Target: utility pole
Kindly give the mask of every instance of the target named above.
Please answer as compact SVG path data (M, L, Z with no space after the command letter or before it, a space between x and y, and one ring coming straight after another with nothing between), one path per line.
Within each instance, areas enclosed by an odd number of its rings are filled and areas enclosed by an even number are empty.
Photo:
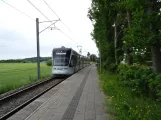
M98 47L99 51L99 61L100 73L101 71L101 49L100 45L101 41L96 41L99 45L99 49Z
M99 47L100 59L100 73L101 71L101 51L100 44L99 42Z
M49 28L51 28L51 30L55 30L53 29L60 30L54 26L54 27L50 27L53 25L56 25L54 24L58 21L60 21L60 19L57 20L47 21L39 22L39 18L36 18L36 32L37 46L37 72L38 78L39 80L41 75L40 74L40 51L39 38L40 33L44 31ZM43 31L39 31L39 23L44 23L45 22L51 22L51 23L51 25L50 25L42 30ZM56 22L52 23L54 21Z
M114 42L115 56L116 65L117 63L118 65L117 52L117 23L115 21L114 26L114 31L115 35Z
M36 18L36 31L37 45L37 70L38 74L37 72L38 78L39 80L40 78L40 52L39 39L39 20L40 19Z

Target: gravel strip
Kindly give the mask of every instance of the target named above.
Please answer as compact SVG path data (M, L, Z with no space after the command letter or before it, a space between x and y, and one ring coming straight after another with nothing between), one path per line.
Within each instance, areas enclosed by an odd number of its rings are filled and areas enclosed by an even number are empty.
M34 97L42 92L48 88L55 85L60 82L64 80L62 79L53 79L49 82L44 83L46 84L41 84L40 86L36 87L25 92L19 94L13 97L2 102L1 100L0 102L0 117L1 117L7 113L11 111L22 104Z

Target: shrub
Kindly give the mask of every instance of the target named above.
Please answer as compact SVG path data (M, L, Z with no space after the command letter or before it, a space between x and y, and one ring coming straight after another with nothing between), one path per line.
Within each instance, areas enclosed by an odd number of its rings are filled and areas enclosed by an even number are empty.
M118 65L113 63L111 64L106 68L111 72L117 72L117 69Z
M101 86L105 94L107 95L106 100L106 108L105 108L109 115L109 119L114 116L115 118L113 119L124 120L160 120L161 116L160 112L161 110L161 106L157 101L147 98L147 97L142 95L138 96L133 92L132 93L130 88L124 86L124 85L122 82L122 81L117 80L117 74L110 73L106 72L102 72L101 74L100 72L100 80ZM139 69L137 72L138 77L139 77L143 75L140 75L142 69L145 69L145 67L141 68L138 66L121 66L121 67L130 69L131 68L136 69L139 67ZM131 70L132 71L128 72L132 78L131 73L135 71ZM160 75L156 77L160 80L161 75ZM151 71L147 71L143 71L147 74ZM155 76L155 74L151 74L150 76Z
M134 65L128 66L130 65L124 65L122 64L118 66L119 77L118 77L121 82L126 86L131 89L131 91L139 95L140 94L142 94L154 99L161 101L161 74L159 74L153 73L152 69L148 67L139 65Z
M50 59L46 62L47 66L52 66L52 60Z

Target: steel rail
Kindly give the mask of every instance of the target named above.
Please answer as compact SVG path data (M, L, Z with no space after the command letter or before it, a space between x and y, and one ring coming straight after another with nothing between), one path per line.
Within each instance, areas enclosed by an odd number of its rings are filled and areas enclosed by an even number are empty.
M51 80L53 78L51 77L47 78L46 79L36 83L35 85L34 83L28 86L23 89L12 93L8 95L1 98L0 99L0 105L1 103L1 102L11 97L13 97L13 96L26 91L27 90L39 85L40 85L46 82Z
M25 95L25 92L32 90L30 89L35 89L40 86L44 84L48 84L47 83L52 81L53 79L55 82L55 84L44 90L40 93L36 95L20 105L13 109L9 112L8 112L2 116L0 116L0 120L4 120L8 118L24 107L30 103L34 100L42 95L46 92L50 90L50 89L54 87L60 83L64 80L66 79L56 79L51 77L49 78L48 78L40 82L25 88L21 90L6 96L0 99L0 105L7 102L12 100L12 98L13 98L20 95L24 93Z

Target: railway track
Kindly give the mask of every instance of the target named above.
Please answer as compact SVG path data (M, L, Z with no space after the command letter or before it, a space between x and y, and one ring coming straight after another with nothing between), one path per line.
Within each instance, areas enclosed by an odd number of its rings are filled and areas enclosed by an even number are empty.
M52 88L64 80L65 78L60 79L54 78L48 78L38 83L32 85L20 90L10 94L1 98L0 99L0 120L4 120L8 118L15 113L21 109L34 100Z

